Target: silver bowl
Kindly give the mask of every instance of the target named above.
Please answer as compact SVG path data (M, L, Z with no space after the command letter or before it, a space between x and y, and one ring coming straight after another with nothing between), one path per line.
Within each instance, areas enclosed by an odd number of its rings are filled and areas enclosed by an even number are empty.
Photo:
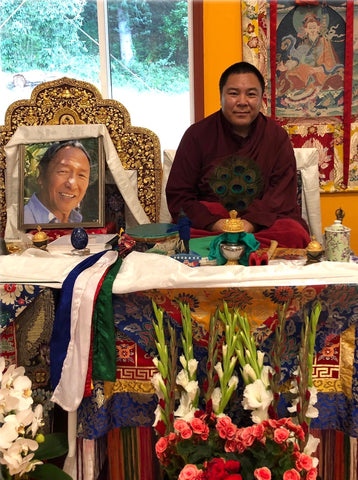
M245 246L243 245L238 244L229 242L221 242L220 245L220 250L222 254L227 260L226 266L227 265L237 265L239 260L242 256L245 250Z

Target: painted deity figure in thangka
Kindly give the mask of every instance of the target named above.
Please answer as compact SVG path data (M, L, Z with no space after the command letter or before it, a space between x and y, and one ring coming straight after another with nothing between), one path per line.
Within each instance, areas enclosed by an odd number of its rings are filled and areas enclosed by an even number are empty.
M315 114L333 114L330 108L336 108L342 102L344 81L344 19L332 9L318 7L314 8L300 7L295 7L282 20L277 30L277 108L283 107L285 117L290 110L290 116L294 116L293 111L302 114L302 108L306 107L308 116ZM291 34L296 31L296 35Z

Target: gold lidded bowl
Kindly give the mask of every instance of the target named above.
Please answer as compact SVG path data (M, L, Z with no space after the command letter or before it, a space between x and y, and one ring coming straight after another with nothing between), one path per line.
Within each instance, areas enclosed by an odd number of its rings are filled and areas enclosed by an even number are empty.
M239 260L243 254L245 250L245 246L241 244L235 242L229 241L224 241L220 243L220 250L222 254L227 260L226 265L237 265ZM237 210L232 210L229 212L230 218L225 220L225 223L223 229L224 233L230 233L234 234L237 233L244 232L244 225L242 220L237 216L238 214Z
M243 232L244 230L244 226L243 222L241 218L237 217L238 213L236 210L231 210L229 213L230 217L229 219L225 219L224 228L223 226L223 231L229 233L236 233Z
M317 241L315 236L313 235L311 241L306 248L307 259L312 262L319 261L322 256L324 251L322 245Z
M32 241L33 245L37 248L44 249L46 249L47 245L49 241L49 238L46 232L42 231L40 226L37 227L38 232L33 235Z

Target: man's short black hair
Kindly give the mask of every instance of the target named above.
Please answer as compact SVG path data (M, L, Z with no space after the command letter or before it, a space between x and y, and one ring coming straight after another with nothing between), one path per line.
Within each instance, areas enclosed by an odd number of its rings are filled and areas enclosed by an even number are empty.
M233 74L252 73L257 77L261 85L262 89L262 94L264 93L265 85L265 81L263 76L259 70L253 65L247 62L242 61L234 64L228 67L222 74L220 78L219 84L220 94L221 95L224 87L228 79L229 75Z
M61 141L53 143L46 151L40 161L38 167L42 176L46 176L48 167L49 164L54 157L58 151L66 147L72 147L77 148L83 151L87 158L91 167L91 160L89 155L82 143L77 140L67 140L65 141Z

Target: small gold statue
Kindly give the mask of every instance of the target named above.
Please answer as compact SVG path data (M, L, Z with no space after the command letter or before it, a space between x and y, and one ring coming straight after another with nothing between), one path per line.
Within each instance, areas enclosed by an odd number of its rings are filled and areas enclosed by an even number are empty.
M34 247L39 248L43 250L46 250L49 241L49 237L46 233L42 231L40 226L36 226L38 231L33 237L32 242L34 246Z

